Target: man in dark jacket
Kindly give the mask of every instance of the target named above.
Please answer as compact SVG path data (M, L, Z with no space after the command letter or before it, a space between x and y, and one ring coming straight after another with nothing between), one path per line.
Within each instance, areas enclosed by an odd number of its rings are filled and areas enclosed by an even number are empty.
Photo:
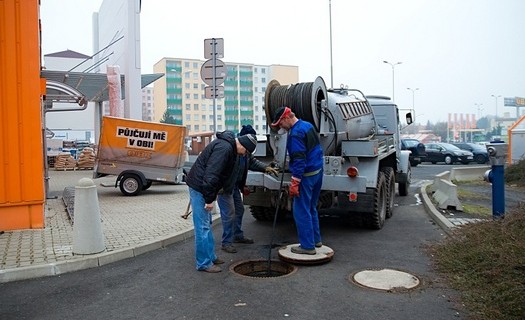
M192 208L195 238L196 256L196 270L214 273L222 271L216 264L224 263L215 255L214 240L211 225L212 221L211 212L214 206L214 202L220 189L224 187L224 182L228 180L234 167L237 156L246 154L253 153L257 143L255 135L251 135L235 138L232 132L226 131L221 133L217 133L217 138L207 145L198 157L189 172L186 178L186 183L189 188L190 202Z
M241 190L246 195L244 191L248 170L270 173L276 175L278 174L278 171L272 167L263 163L251 155L238 155L236 161L231 177L225 183L217 198L217 204L219 205L223 230L221 246L222 250L229 253L236 253L237 249L233 245L233 243L239 243L250 244L254 243L253 239L244 236L242 228L242 221L244 213L244 204L241 195ZM250 134L256 135L256 132L251 125L244 125L239 134L240 137Z

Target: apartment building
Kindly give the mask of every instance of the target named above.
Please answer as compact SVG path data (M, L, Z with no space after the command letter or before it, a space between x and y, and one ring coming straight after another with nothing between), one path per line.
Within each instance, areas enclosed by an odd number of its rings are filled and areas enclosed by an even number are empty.
M160 121L166 111L178 124L187 126L189 134L203 132L228 130L238 133L243 125L251 124L259 134L267 132L266 115L264 109L264 96L266 88L270 81L275 79L282 85L298 82L298 67L283 65L261 65L225 62L227 73L224 83L224 98L215 100L215 113L213 99L205 99L205 90L206 84L202 81L200 70L205 61L193 59L163 58L154 65L154 72L166 74L162 78L154 82L154 103L153 121Z
M154 101L153 86L149 86L142 89L142 120L147 121L153 121L153 113Z

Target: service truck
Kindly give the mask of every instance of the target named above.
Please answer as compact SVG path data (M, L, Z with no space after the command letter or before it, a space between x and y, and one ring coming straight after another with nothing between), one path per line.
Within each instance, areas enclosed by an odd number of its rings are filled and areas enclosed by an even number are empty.
M373 229L382 229L386 219L393 215L396 186L400 196L407 196L411 182L410 151L400 149L400 125L398 108L388 97L378 96L366 96L359 90L342 87L337 89L327 89L322 78L318 77L314 82L281 86L278 81L272 80L267 87L265 94L265 104L266 120L269 130L266 141L262 141L258 146L255 155L259 160L270 162L284 173L278 177L256 172L249 172L247 182L251 192L243 201L250 207L253 216L258 220L272 220L278 213L281 217L292 211L292 198L288 197L288 188L291 177L287 169L287 157L286 153L287 132L270 127L278 108L285 106L290 107L297 117L313 124L318 133L324 154L323 182L321 195L318 201L318 209L338 208L338 214L353 215L360 218L364 225ZM412 123L412 117L410 113L405 115L407 124Z
M186 134L186 127L177 125L150 122L121 118L105 116L102 121L101 133L97 150L93 177L97 178L109 175L117 175L115 187L119 186L122 193L127 196L134 196L147 189L155 182L175 184L182 182L184 177L183 168L187 155L184 142Z

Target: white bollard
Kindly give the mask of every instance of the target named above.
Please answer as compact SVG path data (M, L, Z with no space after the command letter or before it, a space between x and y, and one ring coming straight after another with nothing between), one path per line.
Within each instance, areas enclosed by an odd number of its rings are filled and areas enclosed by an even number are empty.
M100 211L96 186L92 180L88 178L81 178L75 188L74 211L73 240L73 254L92 254L99 253L105 250L104 237L102 232Z

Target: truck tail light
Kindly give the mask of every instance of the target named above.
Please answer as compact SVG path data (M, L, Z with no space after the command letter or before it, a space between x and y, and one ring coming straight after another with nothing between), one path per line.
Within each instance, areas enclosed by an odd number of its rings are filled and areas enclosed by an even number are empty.
M356 202L357 200L357 193L353 192L350 192L348 196L349 201L352 202Z
M352 166L350 166L347 170L347 175L352 178L355 177L357 177L359 174L358 169L356 167Z

